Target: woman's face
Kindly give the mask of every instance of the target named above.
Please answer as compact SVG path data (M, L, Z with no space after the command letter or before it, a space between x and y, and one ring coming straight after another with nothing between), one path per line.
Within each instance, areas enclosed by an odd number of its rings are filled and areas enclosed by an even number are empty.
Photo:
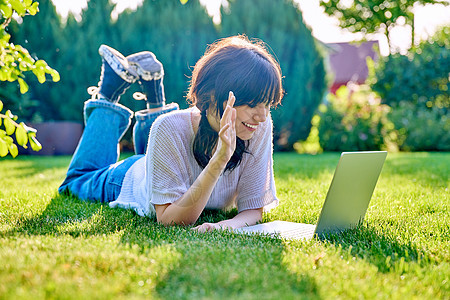
M267 118L270 110L270 106L263 103L261 103L254 107L251 107L247 105L243 105L235 107L236 111L236 120L235 124L236 130L236 136L243 140L248 140L252 138L254 133L257 129L260 123L263 123ZM208 116L208 120L211 126L214 130L218 132L220 128L220 118L217 114L216 116Z

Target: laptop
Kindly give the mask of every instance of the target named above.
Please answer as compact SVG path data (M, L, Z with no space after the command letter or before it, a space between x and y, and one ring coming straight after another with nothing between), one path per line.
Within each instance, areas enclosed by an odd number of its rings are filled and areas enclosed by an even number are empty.
M387 151L362 151L358 152L342 152L332 180L324 203L321 211L317 225L298 223L283 221L276 221L249 226L233 230L238 233L251 234L261 234L288 239L312 239L313 237L324 238L328 235L338 233L357 226L363 221L366 212L387 155Z

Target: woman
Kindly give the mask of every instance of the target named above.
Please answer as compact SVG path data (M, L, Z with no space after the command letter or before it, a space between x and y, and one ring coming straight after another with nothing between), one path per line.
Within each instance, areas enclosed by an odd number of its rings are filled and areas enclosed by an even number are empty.
M222 209L237 206L238 213L234 218L216 223L205 223L194 228L202 232L214 229L236 228L254 224L261 220L263 210L278 205L273 175L272 144L272 123L269 112L270 108L279 104L283 95L280 67L261 42L251 41L241 35L223 39L210 46L194 68L188 95L192 108L180 111L176 105L164 105L162 78L163 74L162 66L150 52L142 52L126 57L106 45L100 48L103 64L102 74L96 96L84 104L86 128L72 161L65 181L60 188L60 192L67 190L83 199L106 201L113 207L133 208L139 215L156 215L158 222L167 225L175 224L188 225L195 223L205 208ZM146 155L136 148L137 155L118 162L117 144L129 125L132 113L118 102L120 96L133 81L138 81L142 88L149 108L136 113L136 125L133 132L135 144L146 144L138 141L147 136L151 125Z

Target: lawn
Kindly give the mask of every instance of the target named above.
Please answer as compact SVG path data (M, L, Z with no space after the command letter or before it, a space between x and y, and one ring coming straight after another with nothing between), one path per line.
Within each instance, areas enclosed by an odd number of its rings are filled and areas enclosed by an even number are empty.
M57 188L63 179L70 157L24 157L0 160L0 299L104 299L138 298L163 299L303 299L363 298L368 299L450 299L450 226L449 193L450 153L400 153L389 154L362 226L326 241L292 241L272 239L261 236L243 236L225 232L199 234L187 228L177 227L166 228L157 224L154 219L140 217L128 210L110 209L107 205L86 203L71 197L58 195ZM275 173L280 206L264 216L265 221L280 219L307 223L316 222L339 156L336 152L314 156L291 153L275 154ZM216 220L230 216L234 213L205 212L200 220Z

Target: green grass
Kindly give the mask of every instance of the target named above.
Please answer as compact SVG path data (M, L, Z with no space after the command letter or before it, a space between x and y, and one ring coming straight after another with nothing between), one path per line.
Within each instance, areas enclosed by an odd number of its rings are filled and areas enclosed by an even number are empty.
M251 237L222 232L199 234L187 228L178 227L166 228L158 225L153 219L140 217L128 210L110 209L107 205L86 203L71 197L58 195L56 191L64 176L70 157L24 157L0 160L0 299L76 299L80 298L123 299L151 298L176 299L231 299L333 299L337 298L392 299L450 299L450 226L449 193L450 153L402 153L389 154L373 197L363 226L326 241L294 241L276 240L260 236ZM315 156L282 153L275 155L275 173L280 206L263 217L267 221L278 219L308 223L316 221L340 154L330 153ZM206 212L200 220L218 220L234 214Z

